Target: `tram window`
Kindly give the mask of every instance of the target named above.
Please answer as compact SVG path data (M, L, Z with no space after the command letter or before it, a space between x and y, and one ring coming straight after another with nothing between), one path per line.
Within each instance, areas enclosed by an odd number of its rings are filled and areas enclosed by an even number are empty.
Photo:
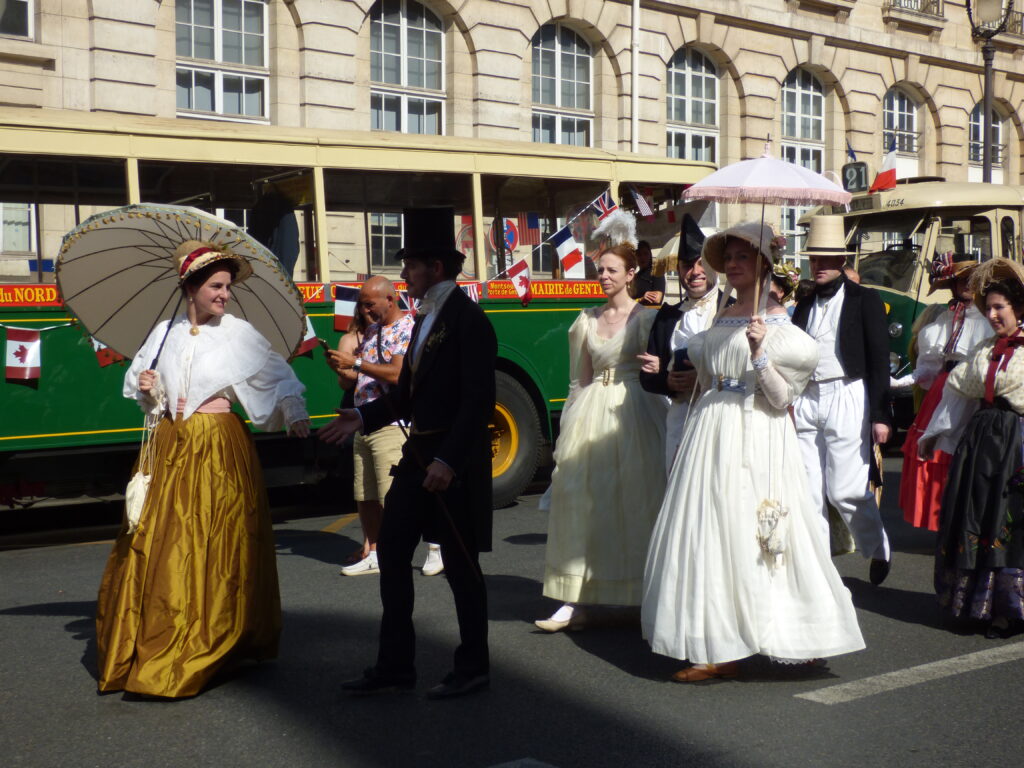
M1000 224L1001 244L1002 255L1006 258L1015 258L1021 256L1016 247L1015 227L1013 218L1009 216L1004 216L1001 220Z
M992 257L992 236L990 220L982 216L975 216L970 219L970 233L963 236L963 252L971 254L980 261L986 261Z

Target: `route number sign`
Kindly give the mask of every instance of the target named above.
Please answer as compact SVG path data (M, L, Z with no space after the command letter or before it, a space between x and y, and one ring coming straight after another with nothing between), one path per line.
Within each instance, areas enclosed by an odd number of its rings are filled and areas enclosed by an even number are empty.
M850 193L866 191L869 189L868 171L866 162L852 162L843 165L841 173L843 188Z

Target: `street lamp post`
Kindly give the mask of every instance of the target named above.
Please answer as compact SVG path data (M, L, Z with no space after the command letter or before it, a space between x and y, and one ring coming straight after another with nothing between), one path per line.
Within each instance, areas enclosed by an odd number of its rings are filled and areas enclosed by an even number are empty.
M982 140L983 160L983 182L990 183L992 179L992 74L995 48L992 39L1005 29L1013 10L1014 0L969 0L965 0L967 14L972 30L973 39L982 41L981 49L984 67L983 96L983 136Z

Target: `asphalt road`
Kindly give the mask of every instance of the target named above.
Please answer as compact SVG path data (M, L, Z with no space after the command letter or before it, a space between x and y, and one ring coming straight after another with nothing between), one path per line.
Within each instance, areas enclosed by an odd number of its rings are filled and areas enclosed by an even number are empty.
M880 589L867 584L867 565L857 554L836 559L837 566L852 591L868 648L830 661L828 670L809 676L777 671L759 660L747 661L742 679L689 687L667 681L681 663L651 654L634 626L605 627L558 635L540 634L531 624L554 607L540 595L547 518L532 496L496 514L495 551L483 557L491 598L492 688L462 700L427 702L422 692L447 672L457 629L445 578L417 577L418 692L364 700L341 697L338 683L356 675L374 658L379 605L377 577L338 577L339 563L359 539L358 525L333 516L285 520L276 526L285 627L278 661L243 668L194 699L166 703L95 694L94 598L110 542L75 543L0 552L0 766L495 766L928 766L1020 765L1024 743L1019 698L1024 687L1024 638L996 640L954 634L941 624L931 593L931 535L905 526L887 501L886 516L896 553L893 573Z

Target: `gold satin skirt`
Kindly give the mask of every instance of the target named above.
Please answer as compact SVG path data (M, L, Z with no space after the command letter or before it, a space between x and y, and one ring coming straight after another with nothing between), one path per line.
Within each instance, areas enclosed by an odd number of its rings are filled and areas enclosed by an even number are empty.
M115 542L100 585L97 612L99 691L125 691L163 697L195 696L224 663L241 658L267 659L276 657L281 618L274 544L265 486L251 435L237 414L196 414L185 420L164 418L153 433L155 456L151 483L137 531L129 535L126 524Z

